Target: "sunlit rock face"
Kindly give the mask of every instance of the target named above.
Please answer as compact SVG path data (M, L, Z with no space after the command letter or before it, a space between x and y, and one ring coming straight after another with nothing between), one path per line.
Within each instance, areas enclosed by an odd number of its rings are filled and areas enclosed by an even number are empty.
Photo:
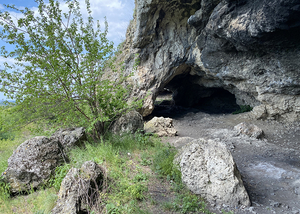
M144 116L148 115L153 111L155 97L165 88L172 90L175 103L194 103L205 102L198 99L208 97L210 92L216 89L225 90L234 95L238 105L249 105L254 107L253 114L256 118L286 120L291 121L300 120L300 15L300 2L296 0L204 0L136 0L136 6L134 18L129 27L119 60L125 63L125 73L133 73L131 80L135 87L133 96L145 98L141 112ZM181 100L181 96L186 100L188 96L189 101Z

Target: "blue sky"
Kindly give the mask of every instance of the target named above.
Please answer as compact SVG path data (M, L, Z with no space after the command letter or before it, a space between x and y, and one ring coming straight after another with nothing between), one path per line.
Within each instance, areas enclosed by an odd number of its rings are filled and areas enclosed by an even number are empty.
M108 39L114 42L115 45L117 45L125 39L126 30L130 20L132 19L134 7L134 0L90 0L91 8L93 12L93 16L95 20L100 20L100 24L104 21L104 17L107 17L109 28ZM34 0L0 0L0 10L2 11L5 9L3 5L6 4L13 4L18 7L21 8L27 7L35 11L37 5ZM3 62L8 61L12 61L12 59L5 59L0 56L0 69L2 66ZM0 40L0 47L6 46L9 51L14 47L8 47L4 41ZM78 0L81 4L83 9L85 7L84 0ZM0 100L5 100L5 98L1 92L0 95Z

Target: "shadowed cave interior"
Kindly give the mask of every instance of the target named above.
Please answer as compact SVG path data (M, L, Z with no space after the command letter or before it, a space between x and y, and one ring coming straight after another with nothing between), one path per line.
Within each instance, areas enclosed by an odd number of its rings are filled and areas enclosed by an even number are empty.
M159 93L157 97L155 102L155 106L154 110L150 116L151 117L157 116L170 117L176 118L184 115L189 112L204 112L210 114L229 114L234 112L240 108L236 101L235 95L231 93L223 88L219 87L205 87L198 84L196 80L200 79L188 74L182 74L173 78Z

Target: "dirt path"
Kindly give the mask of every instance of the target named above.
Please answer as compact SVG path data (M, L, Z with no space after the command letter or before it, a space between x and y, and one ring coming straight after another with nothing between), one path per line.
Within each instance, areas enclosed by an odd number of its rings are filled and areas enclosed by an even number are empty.
M175 127L178 132L178 137L163 139L178 148L182 147L186 142L183 140L178 140L183 137L200 138L220 138L230 149L243 178L244 184L249 194L253 207L233 210L235 214L244 213L254 213L261 214L278 213L295 214L300 213L300 123L295 123L285 124L274 121L266 121L252 120L249 113L234 115L230 114L214 115L181 108L177 109L165 109L165 113L161 110L159 114L173 118ZM233 127L242 122L246 122L257 125L264 131L265 135L263 139L259 140L239 136L233 131ZM218 213L226 207L212 207L212 211Z

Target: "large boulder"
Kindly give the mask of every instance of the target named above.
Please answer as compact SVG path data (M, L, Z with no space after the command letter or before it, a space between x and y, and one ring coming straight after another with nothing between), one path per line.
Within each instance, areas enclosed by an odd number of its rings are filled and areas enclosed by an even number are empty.
M54 139L50 139L42 136L43 137L36 137L26 141L19 146L8 160L8 167L5 172L3 172L4 179L9 182L11 187L10 190L12 194L31 190L33 188L37 188L44 184L48 181L51 175L57 166L62 163L66 157L64 156L62 144L58 140Z
M116 134L127 133L135 133L135 132L143 130L144 126L143 124L144 124L142 115L140 114L136 111L131 111L122 116L118 119L112 124L111 131Z
M64 148L65 151L68 151L73 148L77 146L81 146L86 139L87 141L85 130L83 127L77 127L79 128L75 128L61 129L55 132L51 137L52 139L56 139L57 140L61 143Z
M144 128L145 132L150 133L154 133L158 135L159 137L168 136L175 136L177 133L173 125L173 120L170 118L158 117L154 117L149 121L145 123Z
M198 139L193 141L181 150L175 160L179 164L182 175L182 180L193 193L198 194L207 199L208 202L220 206L224 204L231 207L236 207L241 205L250 206L250 200L236 165L230 152L227 148L225 144L216 140L210 140Z
M85 132L84 128L73 128L71 129L66 129L57 131L49 138L42 136L36 137L26 141L19 146L8 160L8 167L5 172L2 173L6 182L10 183L11 188L10 190L12 194L23 192L27 192L32 189L35 189L44 185L48 181L55 170L55 168L68 160L66 153L68 151L76 146L80 146L86 138Z
M58 194L58 199L54 208L51 212L53 214L69 214L88 213L88 211L97 211L92 209L98 209L97 204L100 194L99 194L103 186L105 171L96 163L91 161L87 161L82 165L80 169L75 168L71 168L63 180L61 184L60 190Z

